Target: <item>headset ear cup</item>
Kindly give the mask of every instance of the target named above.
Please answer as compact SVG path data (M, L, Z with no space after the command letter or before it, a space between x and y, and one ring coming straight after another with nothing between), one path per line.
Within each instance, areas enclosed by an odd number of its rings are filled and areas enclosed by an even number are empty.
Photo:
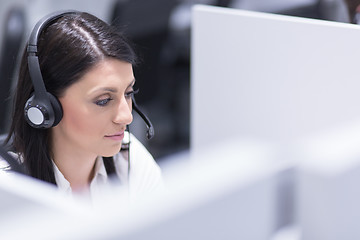
M55 118L52 127L56 126L61 120L63 116L63 112L61 104L57 98L53 95L49 93L47 93L50 101L53 108Z

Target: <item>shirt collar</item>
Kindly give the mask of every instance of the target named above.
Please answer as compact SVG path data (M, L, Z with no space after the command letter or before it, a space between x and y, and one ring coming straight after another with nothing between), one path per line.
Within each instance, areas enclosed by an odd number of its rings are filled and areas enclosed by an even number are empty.
M54 174L55 176L55 180L59 190L66 193L71 193L71 189L70 184L65 178L58 168L54 162L53 163Z
M98 176L99 176L103 177L107 179L107 173L105 167L103 158L99 156L100 157L97 157L95 165L94 173L94 177L92 181Z
M94 187L107 182L108 178L103 159L102 157L97 157L95 164L94 175L94 176L90 184L90 193ZM72 190L70 184L65 178L63 174L60 171L54 162L53 163L54 173L57 186L60 191L71 194Z

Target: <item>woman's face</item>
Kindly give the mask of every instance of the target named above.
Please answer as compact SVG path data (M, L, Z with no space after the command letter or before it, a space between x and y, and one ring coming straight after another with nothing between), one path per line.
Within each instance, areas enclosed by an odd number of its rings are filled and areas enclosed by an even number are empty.
M63 117L59 124L53 128L53 142L56 147L61 147L74 148L75 151L86 151L86 153L93 153L99 156L111 156L119 152L124 134L126 126L132 122L132 105L131 96L133 93L133 86L135 82L132 66L130 63L112 59L105 59L88 72L77 82L69 87L59 99L63 109Z

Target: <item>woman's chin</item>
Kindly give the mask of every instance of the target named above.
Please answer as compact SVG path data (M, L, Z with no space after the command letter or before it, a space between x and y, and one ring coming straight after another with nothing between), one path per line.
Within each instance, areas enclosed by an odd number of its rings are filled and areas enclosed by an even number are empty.
M108 151L103 151L100 155L104 157L111 157L115 155L120 152L121 148L121 145L117 146L119 147L115 147L107 150Z

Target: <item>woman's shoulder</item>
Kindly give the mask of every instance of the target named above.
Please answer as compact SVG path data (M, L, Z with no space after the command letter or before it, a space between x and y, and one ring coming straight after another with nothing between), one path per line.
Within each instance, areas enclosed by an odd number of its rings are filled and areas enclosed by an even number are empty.
M9 169L10 167L8 163L7 164L7 160L6 162L1 156L0 158L0 171L2 172Z
M0 173L9 173L10 169L11 171L10 165L6 160L1 157L0 158ZM17 160L20 164L21 161L18 155L19 154L17 154L13 152L9 151L10 152L7 152L12 158Z

